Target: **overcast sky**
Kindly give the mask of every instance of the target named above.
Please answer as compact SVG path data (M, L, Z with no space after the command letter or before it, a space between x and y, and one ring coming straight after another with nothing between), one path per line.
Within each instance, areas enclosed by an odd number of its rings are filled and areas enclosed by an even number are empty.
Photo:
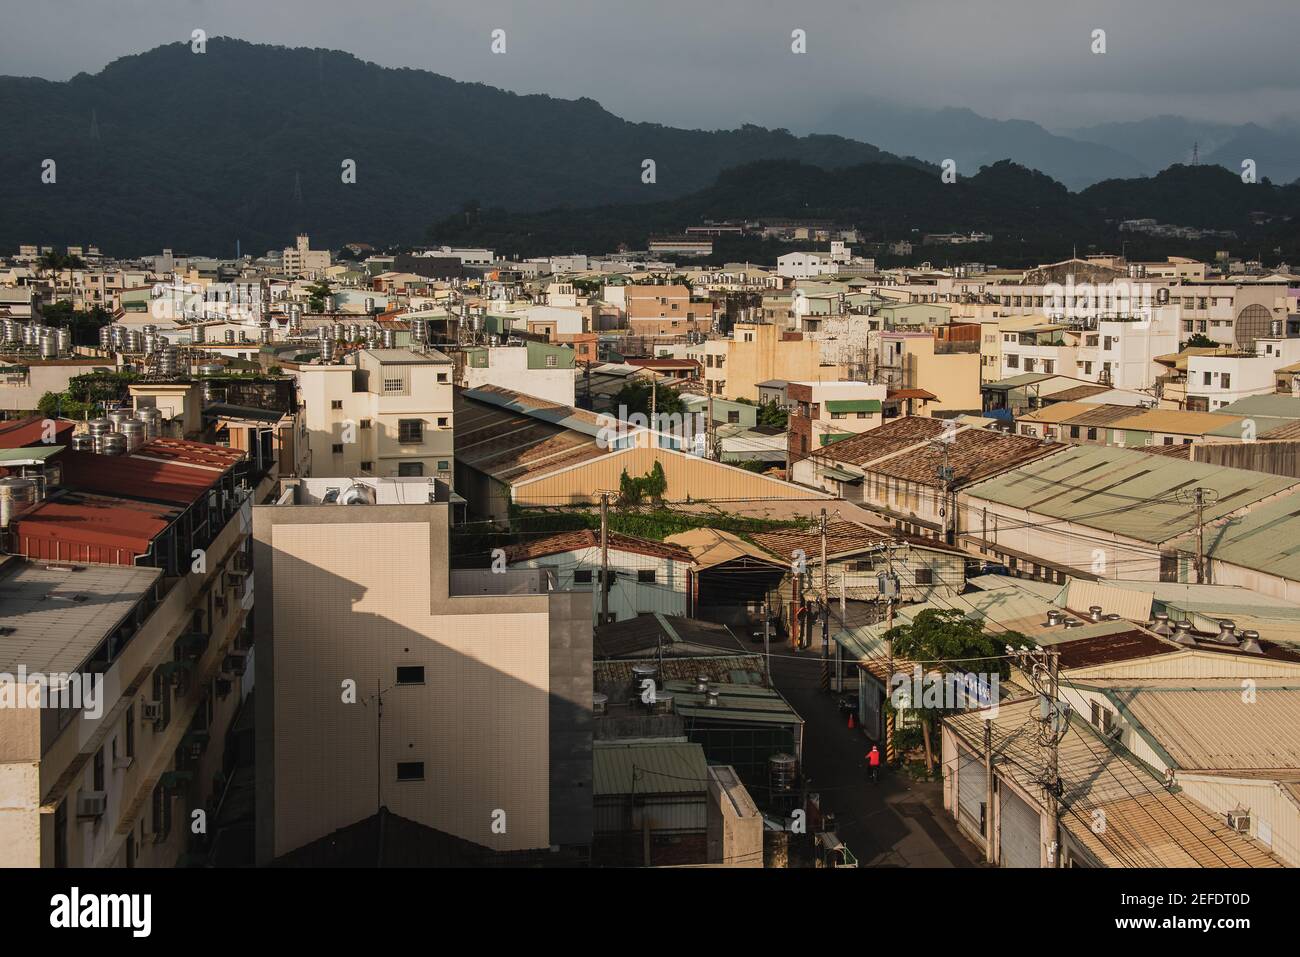
M97 72L112 59L189 37L192 30L275 44L340 49L385 66L420 68L525 93L591 97L625 118L704 128L733 127L745 122L807 131L837 105L867 95L906 105L966 107L995 118L1025 118L1055 129L1171 113L1207 120L1266 122L1300 114L1300 0L983 0L639 0L464 0L455 4L429 0L0 0L0 73L64 80L79 72ZM798 27L807 33L807 54L791 54L791 32ZM489 34L505 29L507 53L492 55ZM1106 30L1106 54L1089 52L1094 29Z

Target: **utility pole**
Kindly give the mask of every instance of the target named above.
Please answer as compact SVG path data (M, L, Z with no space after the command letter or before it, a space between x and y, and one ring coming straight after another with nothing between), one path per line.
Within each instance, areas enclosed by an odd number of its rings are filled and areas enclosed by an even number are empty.
M1197 544L1196 567L1196 578L1198 584L1205 584L1204 536L1204 524L1203 520L1204 504L1204 489L1198 485L1195 490L1195 500L1197 515Z
M820 533L820 556L822 581L821 586L821 599L823 607L823 636L824 654L827 639L829 612L829 578L827 556L827 538L828 522L826 508L821 508L820 513L819 529Z
M607 623L608 617L608 573L608 504L609 492L601 491L600 510L601 574L600 578L601 598L601 624Z
M769 604L766 598L763 603L763 627L765 671L765 682L767 687L772 687L772 683L770 665L770 627Z
M992 720L986 718L983 723L984 737L984 764L986 779L986 791L984 833L986 844L985 854L986 862L990 864L994 864L994 818L992 762Z
M1060 813L1059 800L1061 792L1061 785L1059 773L1059 747L1060 737L1057 733L1059 721L1057 705L1058 689L1059 651L1049 650L1046 654L1048 662L1049 695L1048 699L1051 724L1048 730L1050 734L1048 800L1051 823L1052 856L1051 867L1060 868Z
M713 458L714 407L713 394L709 392L707 398L706 439L706 448L705 457L709 459Z

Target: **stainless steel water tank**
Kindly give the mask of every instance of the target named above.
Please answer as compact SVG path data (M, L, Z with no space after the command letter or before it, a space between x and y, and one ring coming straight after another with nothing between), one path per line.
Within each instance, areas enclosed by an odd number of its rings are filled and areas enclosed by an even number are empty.
M7 528L13 519L35 503L37 492L35 483L29 479L13 476L0 478L0 528Z

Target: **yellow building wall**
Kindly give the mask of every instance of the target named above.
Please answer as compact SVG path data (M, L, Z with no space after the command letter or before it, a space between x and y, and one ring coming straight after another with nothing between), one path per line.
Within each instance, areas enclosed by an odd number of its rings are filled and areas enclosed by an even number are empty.
M621 474L625 469L631 477L640 477L650 472L656 460L662 464L667 482L665 499L676 501L691 499L741 499L746 498L805 499L816 494L808 489L709 460L667 449L632 448L514 488L513 498L516 504L524 507L597 502L601 491L617 492Z

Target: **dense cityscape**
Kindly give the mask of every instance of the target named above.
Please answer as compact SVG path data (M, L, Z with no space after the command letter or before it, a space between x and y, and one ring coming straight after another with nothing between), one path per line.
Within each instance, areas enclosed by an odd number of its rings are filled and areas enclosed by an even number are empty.
M819 169L821 144L783 132L746 166L717 152L720 171L642 207L625 194L505 205L440 194L422 240L304 200L297 172L286 205L244 230L248 209L232 196L228 235L148 248L95 215L40 225L41 198L81 175L72 159L23 160L31 185L1 208L0 307L0 867L57 870L276 868L815 869L1274 869L1300 866L1300 400L1300 192L1186 144L1188 160L1155 174L1058 193L1079 216L1057 230L987 206L988 190L1042 189L1043 174L1011 161L969 172L943 156L879 155ZM63 883L50 926L109 927L106 905ZM321 160L345 191L375 167L364 151L335 160L323 133ZM263 56L196 35L149 57ZM1154 885L1138 882L1106 915L1147 914ZM898 191L836 201L838 184L857 175ZM1194 195L1143 186L1163 178L1211 191L1201 217ZM651 157L628 166L632 182L653 187L664 170Z

